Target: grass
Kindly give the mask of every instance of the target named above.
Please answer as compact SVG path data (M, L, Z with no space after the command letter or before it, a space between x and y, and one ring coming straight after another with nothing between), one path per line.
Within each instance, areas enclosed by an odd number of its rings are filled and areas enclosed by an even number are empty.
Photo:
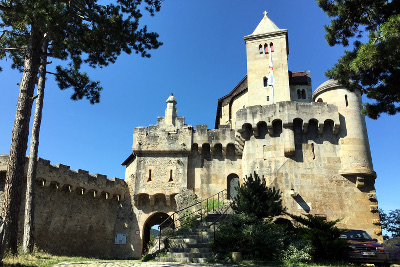
M12 267L21 266L32 266L49 267L55 264L63 262L70 262L93 261L99 261L100 259L87 258L81 257L77 257L57 256L53 255L43 252L39 252L35 251L34 253L30 254L20 254L16 256L8 255L3 259L3 266L8 266Z

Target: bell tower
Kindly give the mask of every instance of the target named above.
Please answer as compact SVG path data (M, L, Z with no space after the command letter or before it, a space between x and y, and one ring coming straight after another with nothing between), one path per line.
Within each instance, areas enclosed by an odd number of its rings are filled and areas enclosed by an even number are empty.
M287 58L289 53L288 40L288 31L285 29L279 29L267 16L268 12L264 12L264 17L252 34L244 37L246 47L247 61L248 95L247 106L274 104L273 103L284 101L290 101L290 96L289 79ZM273 81L269 76L269 71L273 71Z

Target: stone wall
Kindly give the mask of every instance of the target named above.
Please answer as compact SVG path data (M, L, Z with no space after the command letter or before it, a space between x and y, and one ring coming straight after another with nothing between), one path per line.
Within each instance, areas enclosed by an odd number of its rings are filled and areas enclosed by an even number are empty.
M82 170L71 171L68 166L62 165L52 166L49 161L40 159L38 163L38 170L35 188L36 195L35 202L35 243L39 249L58 255L68 255L103 258L126 258L134 255L134 250L131 245L133 238L129 225L137 225L133 211L127 185L123 180L117 179L110 180L102 175L93 176ZM0 193L1 200L3 195L8 155L0 155ZM24 202L25 194L23 192L23 199L21 207L19 233L20 239L22 239ZM126 244L115 244L116 233L125 233L127 240ZM27 185L24 180L24 190Z

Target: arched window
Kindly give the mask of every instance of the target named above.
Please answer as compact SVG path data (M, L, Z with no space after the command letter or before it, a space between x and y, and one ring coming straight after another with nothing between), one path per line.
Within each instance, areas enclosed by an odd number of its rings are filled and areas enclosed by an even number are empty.
M301 99L301 92L299 88L297 91L297 98L300 99Z
M262 46L260 43L259 48L259 53L262 54L263 53Z
M274 52L274 46L272 42L270 44L270 51L273 52Z
M302 95L302 99L306 99L306 93L304 89L303 88L301 95Z
M268 54L268 46L265 42L264 47L264 53L267 54Z
M264 76L263 80L264 86L265 87L269 86L268 85L268 78Z
M324 101L320 98L316 101L318 102L322 102Z

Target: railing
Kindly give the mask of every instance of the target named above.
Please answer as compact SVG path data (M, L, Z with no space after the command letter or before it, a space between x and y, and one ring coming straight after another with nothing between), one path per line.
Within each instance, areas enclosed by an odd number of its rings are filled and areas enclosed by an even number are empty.
M214 212L219 208L224 205L224 201L228 200L226 199L227 190L225 189L205 199L204 199L177 211L172 214L165 220L159 225L159 251L161 251L161 241L163 230L172 229L173 236L177 230L184 228L191 228L196 226L202 224L204 219L211 211ZM217 220L206 227L211 227L211 225L214 225L214 238L215 236L215 224L221 217L220 216ZM229 207L224 211L225 214Z

